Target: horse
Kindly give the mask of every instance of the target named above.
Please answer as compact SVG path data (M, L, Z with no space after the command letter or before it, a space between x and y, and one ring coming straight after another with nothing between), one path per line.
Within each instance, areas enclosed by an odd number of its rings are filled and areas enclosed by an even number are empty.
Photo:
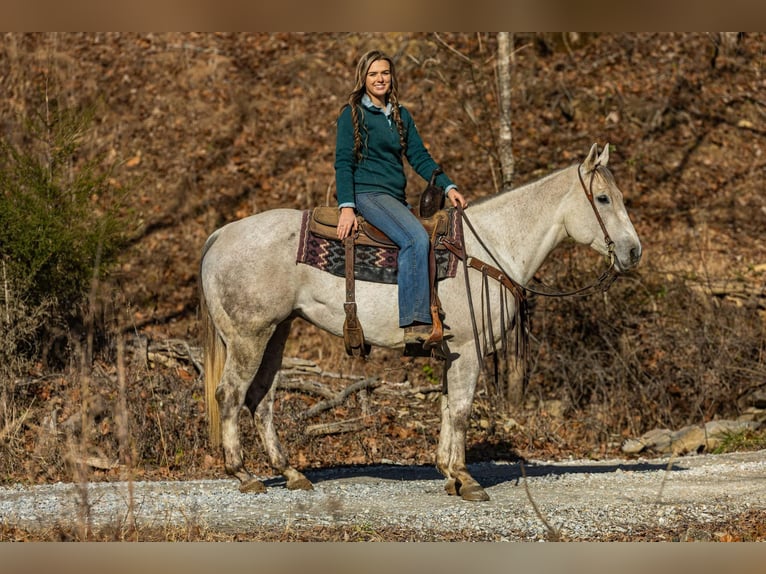
M284 348L292 322L297 316L333 335L342 337L344 320L344 279L296 261L302 210L281 208L264 211L229 223L212 232L204 245L200 265L201 316L204 321L204 373L210 445L223 449L225 472L238 479L241 492L265 492L266 486L244 467L238 422L243 405L249 411L272 466L285 477L287 489L314 489L305 475L291 465L279 441L274 424L274 402ZM622 194L607 166L609 155L609 144L600 152L594 143L583 162L566 167L525 185L478 200L465 209L475 234L464 234L465 253L494 261L520 285L526 285L556 246L568 237L610 258L610 270L618 274L637 267L642 255L641 243L625 207ZM469 288L478 301L483 288L482 273L463 266L454 277L439 282L438 293L446 324L450 325L449 360L445 361L439 442L436 451L436 468L444 476L446 493L471 501L489 500L486 490L470 475L465 462L466 431L481 367L466 292ZM367 342L374 346L396 349L403 348L403 332L398 323L397 285L356 281L357 316L364 329ZM485 326L485 330L500 324L499 307L496 303ZM494 328L483 336L498 342L503 334ZM499 302L501 287L487 296Z

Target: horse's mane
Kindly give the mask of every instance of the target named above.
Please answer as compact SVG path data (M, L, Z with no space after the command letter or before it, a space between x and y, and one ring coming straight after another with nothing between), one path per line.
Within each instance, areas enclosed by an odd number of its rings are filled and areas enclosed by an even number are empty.
M486 202L505 195L521 191L527 187L536 184L540 184L555 177L565 171L577 166L578 164L571 165L549 173L539 178L530 180L524 183L497 193L488 195L471 202L474 205L480 205ZM614 184L615 180L610 170L605 166L596 166L596 173L605 179L607 183Z
M536 183L541 183L556 176L562 172L572 167L577 164L573 164L535 179L530 180L524 183L499 192L497 193L484 196L471 202L472 205L480 205L486 202L508 194L515 193L527 187Z

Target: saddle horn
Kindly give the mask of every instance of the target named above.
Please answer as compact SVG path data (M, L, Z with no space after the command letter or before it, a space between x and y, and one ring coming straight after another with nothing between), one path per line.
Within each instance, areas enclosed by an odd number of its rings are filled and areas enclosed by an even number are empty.
M419 214L420 218L428 218L444 207L444 191L436 185L436 179L442 172L441 168L437 167L432 173L429 183L421 195L419 205Z

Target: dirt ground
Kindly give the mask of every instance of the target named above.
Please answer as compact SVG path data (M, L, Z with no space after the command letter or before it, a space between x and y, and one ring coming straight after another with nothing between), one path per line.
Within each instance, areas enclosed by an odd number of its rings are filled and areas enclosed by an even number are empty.
M720 455L703 455L672 459L543 462L513 463L479 463L469 466L472 473L486 488L491 500L473 504L445 494L442 479L432 467L384 465L327 468L307 473L316 488L313 492L287 491L281 478L269 478L266 494L241 494L234 480L108 482L92 483L85 488L61 483L23 488L0 488L0 513L18 528L40 533L76 531L86 523L95 533L133 529L145 533L153 529L196 531L198 539L212 539L217 536L264 540L279 539L279 533L289 533L295 539L332 538L332 533L357 532L355 539L437 541L450 539L500 541L606 541L611 540L680 541L713 541L756 540L762 535L766 516L766 451Z

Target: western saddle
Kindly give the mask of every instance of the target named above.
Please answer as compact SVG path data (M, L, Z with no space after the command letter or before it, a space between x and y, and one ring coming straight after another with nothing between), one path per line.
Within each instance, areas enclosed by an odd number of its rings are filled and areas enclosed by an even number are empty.
M370 345L365 342L363 330L357 316L355 297L354 250L355 245L394 248L398 247L383 232L357 215L358 229L357 233L350 235L343 240L345 251L345 273L346 289L344 333L344 340L346 351L349 355L363 357L369 354ZM438 240L449 233L449 216L446 210L441 209L429 217L419 219L431 238L429 254L429 277L431 294L430 309L432 320L432 332L423 345L424 350L429 350L443 340L443 326L440 315L440 304L437 292L435 247ZM329 239L337 241L337 230L339 211L336 207L326 206L314 207L309 220L309 229L313 234Z

